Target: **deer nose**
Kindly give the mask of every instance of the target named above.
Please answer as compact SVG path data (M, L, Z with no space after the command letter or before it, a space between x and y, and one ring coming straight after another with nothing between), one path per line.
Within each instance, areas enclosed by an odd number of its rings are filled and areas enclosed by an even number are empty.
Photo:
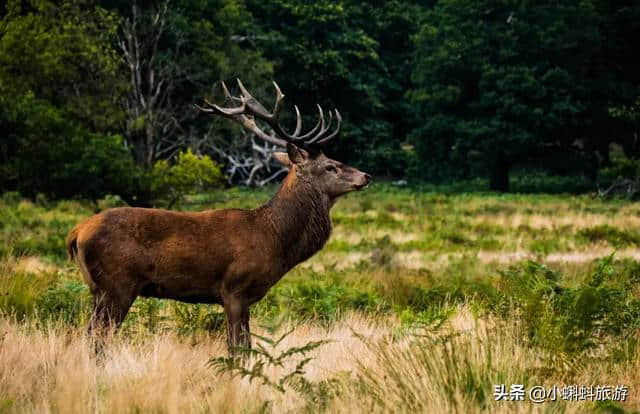
M371 181L372 180L372 176L370 174L364 173L365 178L367 182L367 183Z

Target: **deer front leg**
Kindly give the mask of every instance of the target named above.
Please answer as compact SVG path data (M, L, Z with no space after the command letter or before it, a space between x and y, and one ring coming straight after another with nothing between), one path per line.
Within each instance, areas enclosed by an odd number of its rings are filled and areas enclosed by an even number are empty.
M239 297L233 296L224 300L224 307L227 325L227 341L230 353L235 353L234 348L242 346L243 347L250 347L250 336L248 323L249 319L249 309L248 302L246 299Z

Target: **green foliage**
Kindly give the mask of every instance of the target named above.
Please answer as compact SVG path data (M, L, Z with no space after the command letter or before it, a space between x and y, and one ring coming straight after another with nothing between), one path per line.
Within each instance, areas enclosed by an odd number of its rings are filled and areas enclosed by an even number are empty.
M638 97L635 102L631 105L611 108L610 111L613 116L617 118L620 118L628 122L636 125L636 126L640 125L640 97Z
M636 232L616 228L605 224L593 227L582 229L576 234L580 237L591 243L605 241L607 242L616 248L620 248L632 245L636 246L640 245L640 235Z
M599 171L599 181L605 185L609 185L613 183L617 180L627 179L634 180L640 180L640 160L628 157L620 146L613 146L612 150L610 153L610 164Z
M280 284L270 290L266 297L254 307L256 312L272 319L281 317L285 317L296 320L313 320L325 324L329 324L341 316L345 311L354 310L365 312L383 312L388 309L388 305L374 292L370 290L363 290L355 286L351 286L344 281L345 274L337 271L320 274L309 270L307 277Z
M396 337L406 337L410 335L432 334L438 332L454 313L456 308L450 305L445 305L441 306L435 305L421 311L416 312L413 308L406 308L397 315L401 325L395 332Z
M204 330L208 332L212 332L216 331L221 332L224 330L225 318L223 312L213 309L210 305L196 304L187 304L179 302L172 302L172 317L175 321L178 328L178 332L184 335L189 334L193 334L200 330Z
M160 332L165 326L164 322L167 322L168 316L163 311L166 306L166 302L156 298L140 298L130 310L131 317L126 319L126 321L123 327L126 330L137 330L141 329L145 332L153 334Z
M175 163L171 165L166 160L161 160L155 163L152 173L152 183L151 187L155 200L166 202L169 209L177 202L183 199L184 195L224 185L224 178L220 165L212 160L209 156L198 156L193 154L189 148L186 152L181 152L177 155Z
M151 75L167 87L151 110L138 111L122 104L134 95L129 69L123 66L118 41L123 35L123 24L132 18L131 1L101 0L94 4L83 0L9 0L0 8L0 131L0 191L15 191L32 198L41 193L50 199L83 197L97 199L114 193L130 204L150 205L152 178L139 170L140 165L151 171L153 163L180 149L228 148L249 153L250 139L238 139L240 127L225 120L199 116L190 105L214 94L212 86L220 79L242 78L260 98L273 95L268 82L277 79L291 102L300 105L307 125L311 125L316 103L339 108L344 118L342 137L327 148L330 155L379 176L411 177L436 182L466 181L455 188L486 189L485 175L492 189L506 190L511 186L517 192L581 192L593 189L600 166L599 184L638 176L638 68L634 55L640 38L640 6L599 1L534 2L455 0L421 2L409 0L361 2L350 0L333 1L182 0L170 1L163 30L152 60L143 49L140 64L147 69L142 89L147 88ZM136 24L142 40L149 40L153 19L150 12L161 2L142 2ZM160 116L171 120L171 125L149 134L147 130ZM608 152L612 141L622 146L626 160ZM527 172L510 183L509 173L522 168ZM452 234L451 242L463 245L471 242ZM162 202L178 202L167 193Z
M585 152L591 152L591 165L581 167L584 172L593 171L595 160L593 152L600 151L605 157L609 140L622 139L622 135L612 137L610 132L621 125L608 113L611 101L625 102L628 97L616 83L614 75L603 66L593 70L590 62L603 58L604 49L597 47L613 34L606 30L614 30L604 24L615 12L610 9L602 9L599 1L539 2L500 2L461 0L439 1L426 12L417 37L413 76L415 86L409 93L424 122L413 131L411 136L417 154L415 171L424 177L441 178L452 175L464 177L490 173L492 189L507 191L509 170L516 164L529 160L543 161L552 152L565 157L578 150L573 144L578 137Z
M343 395L353 402L361 396L375 401L382 411L428 410L435 402L424 398L425 378L447 407L493 408L491 392L495 384L571 383L592 374L595 383L637 363L640 323L640 264L629 249L619 253L630 257L616 261L613 256L591 262L562 262L543 256L547 253L591 254L602 250L601 242L633 247L638 224L627 218L640 213L640 206L627 200L605 201L587 196L499 194L444 193L380 183L369 190L346 197L331 212L339 218L329 246L304 265L293 269L251 309L252 323L277 325L281 320L298 331L341 338L350 336L335 324L364 327L370 347L360 368L319 381L309 379L315 356L332 346L294 341L269 329L264 336L254 336L254 350L236 349L237 357L212 358L211 368L261 384L268 398L278 401L292 393L308 412L331 410ZM75 266L64 260L63 236L77 222L93 213L96 206L88 202L50 200L40 195L38 203L23 200L18 193L4 193L0 200L0 314L14 316L24 328L49 329L55 321L62 331L86 325L92 299ZM222 307L138 297L124 323L124 333L117 341L136 345L160 334L177 332L182 337L167 339L196 347L221 341L225 334ZM250 190L236 188L189 196L188 208L225 207L251 207L270 198L273 189ZM520 260L522 253L539 253L539 262ZM491 249L477 240L500 240ZM371 370L371 356L378 360Z
M97 209L101 211L105 210L110 208L121 207L125 206L126 204L122 198L116 195L108 194L105 197L97 201Z
M113 100L118 97L117 74L117 58L110 45L117 26L117 17L99 8L89 11L73 1L65 1L58 5L47 1L27 2L10 1L7 7L8 12L0 21L0 127L5 134L0 144L0 190L16 190L24 195L34 197L38 192L54 198L86 197L96 199L113 192L129 199L140 189L138 173L119 135L106 131L118 123L122 112Z
M83 0L10 2L0 16L0 127L7 136L0 141L0 191L15 190L31 198L40 192L53 199L80 197L98 199L107 194L116 194L131 204L148 204L152 185L170 203L177 202L185 188L185 182L166 183L156 177L154 182L133 163L131 142L123 142L125 113L122 102L130 87L116 45L119 27L130 11L130 4L105 1L103 7L86 5ZM196 3L187 1L171 6L166 35L161 41L156 62L173 62L179 69L172 83L170 99L175 107L190 108L195 96L201 96L213 81L234 74L249 72L242 78L248 81L259 79L262 85L270 78L270 64L261 58L261 53L229 39L251 28L251 16L241 1L212 1ZM194 121L192 111L186 110L191 126L183 128L204 136L207 126L201 119ZM201 169L212 168L202 163Z
M59 260L65 259L66 255L64 242L66 234L78 221L77 213L87 215L92 211L76 202L61 202L48 206L40 206L27 202L12 201L9 203L0 201L0 235L3 242L0 246L0 255L9 254L16 256L33 254ZM46 212L52 209L58 213L51 217L46 217Z
M79 280L59 279L56 283L48 287L36 300L37 317L43 320L50 320L61 321L78 326L80 326L87 322L92 302L87 288L85 284Z
M403 112L409 107L401 95L409 82L407 62L411 52L410 37L416 29L415 12L419 9L412 2L400 1L365 3L353 1L331 2L327 1L311 2L296 0L283 0L264 2L250 0L248 4L265 33L257 42L263 48L267 57L275 62L275 73L281 87L301 109L313 117L315 104L320 103L327 107L338 107L345 120L342 129L342 139L331 144L330 153L344 161L355 164L371 173L403 175L405 165L405 155L399 144L404 141L410 118Z
M0 261L0 314L10 315L21 321L28 319L34 320L39 323L45 323L49 321L59 321L77 326L85 323L89 310L89 293L87 287L79 281L68 277L64 272L53 270L47 270L36 272L21 268L17 266L17 259L10 256L1 256Z
M595 348L609 342L611 337L629 338L640 326L640 300L631 293L634 286L638 285L637 269L626 269L614 261L612 255L598 261L594 270L583 283L573 287L564 285L559 274L539 263L531 262L512 267L501 274L502 293L515 316L523 322L529 338L533 344L553 353L560 351L571 355Z
M234 377L247 378L251 381L259 381L264 385L280 393L291 391L295 392L305 399L307 403L305 411L312 412L325 408L329 402L336 394L337 379L328 379L315 382L305 378L305 366L313 360L306 355L330 342L325 340L311 341L301 346L294 346L277 353L277 349L295 329L286 332L276 339L272 339L266 336L251 334L256 339L255 348L236 347L232 350L237 355L226 357L216 357L209 360L209 366L216 370L218 374L227 373ZM296 364L292 370L286 371L274 380L265 373L265 369L270 370L277 368L283 368L292 363Z
M119 20L118 16L99 7L85 7L84 1L72 0L57 2L45 0L31 0L25 1L9 0L0 22L0 88L4 95L8 94L13 99L32 93L39 99L48 102L68 118L81 121L97 132L114 125L123 115L122 110L115 102L123 91L118 72L119 60L112 43L115 39ZM44 141L54 141L52 137L44 136ZM44 113L39 120L47 119Z
M564 193L577 194L586 193L594 190L594 184L590 180L583 176L563 175L551 175L547 173L539 173L524 170L519 172L515 172L510 178L510 190L516 193L526 193L531 194L540 193L557 194Z

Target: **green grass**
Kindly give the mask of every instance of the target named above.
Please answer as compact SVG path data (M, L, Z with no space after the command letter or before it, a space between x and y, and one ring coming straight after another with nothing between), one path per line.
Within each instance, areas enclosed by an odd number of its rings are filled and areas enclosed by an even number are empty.
M640 206L623 200L602 201L588 196L500 194L442 193L378 184L369 190L347 196L332 211L334 234L325 248L309 262L292 270L250 311L257 324L277 326L285 322L329 328L354 311L376 320L395 321L391 343L365 339L386 371L369 371L363 366L358 378L324 383L305 382L303 373L292 375L299 387L307 387L308 406L318 410L329 408L331 399L345 394L357 399L362 392L389 411L425 410L429 402L419 398L415 383L423 371L435 370L432 378L453 407L461 400L479 409L490 407L492 384L503 383L534 384L550 380L567 382L594 366L619 371L640 352L640 263L634 253L640 242ZM73 224L94 213L96 205L74 201L32 203L10 194L0 198L0 314L43 329L53 322L72 327L85 326L91 300L76 268L65 258L64 237ZM201 335L224 335L224 316L219 306L195 305L155 299L137 299L122 329L133 341L168 331L197 342ZM491 347L472 348L467 339L440 335L440 328L454 317L460 307L471 309L478 319L493 321L493 327L482 334L489 338L517 323L513 346L523 347L538 356L539 364L532 368L503 366L492 360ZM274 188L258 190L237 189L190 196L184 207L192 210L229 207L252 208L269 199ZM552 256L568 252L579 258L572 261L551 260ZM412 348L400 350L389 344L414 340ZM242 367L221 358L218 365L228 363L230 371L244 372ZM393 368L415 365L415 372L408 376ZM277 391L289 392L292 385L283 381ZM606 412L608 408L601 404L591 407ZM112 205L112 199L96 206Z

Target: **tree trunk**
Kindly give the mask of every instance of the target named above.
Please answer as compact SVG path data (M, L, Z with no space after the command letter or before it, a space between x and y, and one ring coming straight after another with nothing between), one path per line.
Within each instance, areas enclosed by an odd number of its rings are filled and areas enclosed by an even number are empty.
M155 133L154 126L150 125L146 125L144 131L134 131L129 137L131 144L132 142L134 159L137 165L142 167L147 171L151 169L155 160L155 153L154 149L155 139Z
M490 189L494 191L503 192L509 192L509 175L510 165L504 153L498 151L494 156L490 164Z
M134 152L135 163L139 166L144 167L142 168L148 169L146 163L147 156L147 152L145 136L141 136L139 132L136 132L137 136L132 141Z
M153 163L155 158L155 127L156 127L153 123L153 114L149 113L147 117L146 126L146 155L144 163L145 170L149 170L153 167Z

